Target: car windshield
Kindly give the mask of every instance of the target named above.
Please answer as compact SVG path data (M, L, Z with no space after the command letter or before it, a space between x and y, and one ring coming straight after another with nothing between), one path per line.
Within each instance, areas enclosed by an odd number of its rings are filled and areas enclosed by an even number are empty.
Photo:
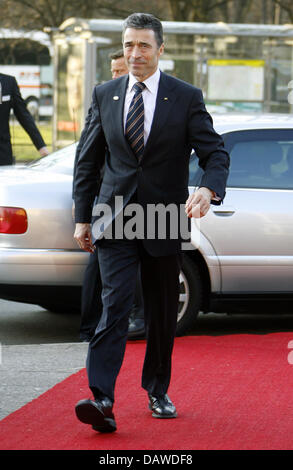
M42 170L56 171L61 173L72 174L74 162L75 152L77 144L73 144L54 152L46 157L43 157L33 162L28 164L27 167L31 169Z
M227 183L227 187L271 189L293 189L293 133L291 129L257 129L253 130L246 130L233 132L223 135L225 145L230 154L231 162L229 175Z
M229 152L231 161L227 187L246 188L273 189L284 189L289 190L293 189L293 134L292 129L256 129L252 130L233 131L222 135L226 148ZM198 166L198 160L195 153L191 154L189 169L189 186L199 186L202 177L205 172Z

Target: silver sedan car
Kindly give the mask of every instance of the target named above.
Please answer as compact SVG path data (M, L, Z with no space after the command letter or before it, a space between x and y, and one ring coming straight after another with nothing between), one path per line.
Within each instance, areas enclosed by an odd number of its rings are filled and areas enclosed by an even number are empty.
M180 278L181 292L178 310L177 335L184 334L192 327L199 311L235 313L244 312L291 312L293 305L293 117L285 115L230 115L213 117L215 128L222 135L231 157L231 164L226 196L223 205L213 206L203 219L191 219L191 244L185 247ZM79 250L73 238L74 224L72 218L72 177L75 149L72 145L26 166L0 169L0 298L36 304L54 312L79 311L83 275L89 255ZM202 172L193 153L190 164L190 192L200 183Z

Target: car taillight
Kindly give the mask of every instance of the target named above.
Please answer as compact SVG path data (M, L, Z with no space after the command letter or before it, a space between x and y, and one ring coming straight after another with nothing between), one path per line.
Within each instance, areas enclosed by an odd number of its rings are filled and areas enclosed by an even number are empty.
M0 206L0 233L13 234L21 234L26 232L28 227L27 215L26 211L22 208L14 207L6 207Z

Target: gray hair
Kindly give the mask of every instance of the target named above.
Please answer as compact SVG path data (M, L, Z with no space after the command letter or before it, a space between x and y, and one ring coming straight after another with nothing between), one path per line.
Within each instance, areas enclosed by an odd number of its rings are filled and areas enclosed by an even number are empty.
M149 29L154 31L156 40L158 47L159 47L164 43L163 36L163 30L162 25L159 19L157 19L154 15L145 13L133 13L124 21L123 25L123 29L122 38L124 38L124 33L127 28L140 29Z

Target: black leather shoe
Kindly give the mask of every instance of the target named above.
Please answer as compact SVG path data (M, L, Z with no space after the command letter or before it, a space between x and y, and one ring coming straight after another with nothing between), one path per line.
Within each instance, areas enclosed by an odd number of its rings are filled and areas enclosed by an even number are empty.
M91 424L93 429L102 433L108 433L116 431L117 428L113 412L112 413L113 403L108 397L104 397L100 399L95 399L95 401L89 399L85 399L78 402L75 408L76 415L78 419L82 422L86 424Z
M149 408L152 412L152 416L156 418L173 418L177 417L177 414L176 409L174 405L170 399L167 394L160 396L154 396L150 394L148 394L149 398Z
M135 318L130 321L128 329L128 339L134 340L139 339L144 339L145 337L145 324L144 319L136 318L135 320Z

